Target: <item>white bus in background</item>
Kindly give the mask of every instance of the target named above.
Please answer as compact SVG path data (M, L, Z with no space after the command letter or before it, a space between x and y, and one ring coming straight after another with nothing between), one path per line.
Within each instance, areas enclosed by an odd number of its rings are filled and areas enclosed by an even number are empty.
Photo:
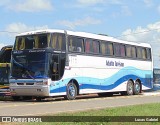
M82 94L97 93L101 96L107 95L111 92L118 92L129 95L138 94L142 92L142 90L152 89L153 85L153 70L152 53L151 46L146 43L136 43L119 40L111 37L100 35L93 34L89 33L68 31L62 30L40 30L38 31L33 31L21 34L16 37L14 47L12 53L11 67L10 86L11 93L14 100L17 100L21 97L33 97L39 100L48 97L63 96L70 100L75 99L77 95Z

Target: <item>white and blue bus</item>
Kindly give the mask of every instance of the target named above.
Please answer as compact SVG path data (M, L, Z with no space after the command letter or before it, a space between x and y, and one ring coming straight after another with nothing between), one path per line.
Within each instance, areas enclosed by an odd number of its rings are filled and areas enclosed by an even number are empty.
M136 43L119 40L114 38L102 35L98 35L89 33L68 31L62 30L51 30L47 30L31 31L32 32L23 33L17 36L15 42L12 53L11 64L10 89L13 99L17 100L21 97L33 97L39 100L48 97L63 96L70 100L75 99L77 95L82 94L97 93L101 96L107 95L107 93L114 92L118 92L124 94L131 95L140 93L144 90L151 89L153 86L153 70L152 53L151 46L146 43Z

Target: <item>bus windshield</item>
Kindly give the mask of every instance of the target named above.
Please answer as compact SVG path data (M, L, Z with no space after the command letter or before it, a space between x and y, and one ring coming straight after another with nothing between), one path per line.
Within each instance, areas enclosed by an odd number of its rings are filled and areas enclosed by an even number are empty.
M50 39L50 34L35 34L35 35L19 36L16 37L16 41L15 43L14 50L19 50L34 49L44 48L48 47Z
M17 78L24 79L29 79L44 78L48 77L48 66L49 68L48 60L48 56L45 55L48 55L44 52L28 52L27 54L17 55L15 54L12 58L12 65L11 78L19 79Z

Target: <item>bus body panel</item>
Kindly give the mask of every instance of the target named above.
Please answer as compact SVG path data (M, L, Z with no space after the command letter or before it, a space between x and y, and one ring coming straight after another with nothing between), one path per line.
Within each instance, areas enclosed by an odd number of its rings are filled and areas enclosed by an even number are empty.
M80 94L90 93L105 92L115 92L126 91L126 84L129 79L131 79L135 81L139 78L142 84L142 90L152 89L152 84L151 84L153 79L151 67L151 63L149 60L148 62L132 60L117 59L111 58L97 57L78 55L73 57L77 59L77 61L78 62L72 61L76 59L72 59L72 55L71 54L70 59L71 65L69 65L69 69L65 71L63 78L61 80L53 82L54 84L58 84L60 85L58 89L60 93L65 93L67 84L71 79L75 79L79 83L80 89ZM53 93L57 91L54 91L54 88L49 88L52 90L49 92ZM108 63L111 62L110 64Z

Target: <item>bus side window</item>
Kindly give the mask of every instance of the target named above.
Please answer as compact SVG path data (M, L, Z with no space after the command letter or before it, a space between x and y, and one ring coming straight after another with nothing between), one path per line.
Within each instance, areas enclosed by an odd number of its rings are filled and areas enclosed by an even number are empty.
M90 53L90 41L86 40L85 43L85 51L86 53Z
M101 42L101 51L102 55L105 55L106 54L105 43L103 42Z
M120 56L120 44L115 43L114 46L114 52L115 56Z
M84 47L83 43L84 45L83 41L84 42L83 38L77 38L77 43L76 44L77 48L76 51L80 53L83 52L84 52Z
M125 57L125 46L124 45L120 45L120 55L121 57Z
M133 45L131 48L131 52L132 58L136 58L136 49Z
M113 44L111 43L107 43L107 54L109 55L113 55Z
M92 41L93 43L93 52L96 54L100 53L99 52L99 45L100 47L99 41Z
M83 38L79 38L74 36L69 36L68 39L69 44L68 42L68 48L70 52L75 52L79 53L84 52L83 45Z
M138 59L142 59L142 51L141 47L137 47L137 57Z
M126 48L126 56L130 58L131 58L131 46L127 45Z
M65 46L66 47L64 34L54 33L53 35L52 33L50 45L51 47L52 48L56 50L65 50Z
M112 43L107 41L108 42L101 42L101 51L102 55L109 55L109 56L113 55L113 44Z
M68 42L69 40L69 50L70 52L74 51L73 43L73 39L71 38L69 38Z
M142 48L142 59L147 59L147 55L146 48Z
M147 59L150 60L151 58L151 49L147 48L146 47L147 55Z

